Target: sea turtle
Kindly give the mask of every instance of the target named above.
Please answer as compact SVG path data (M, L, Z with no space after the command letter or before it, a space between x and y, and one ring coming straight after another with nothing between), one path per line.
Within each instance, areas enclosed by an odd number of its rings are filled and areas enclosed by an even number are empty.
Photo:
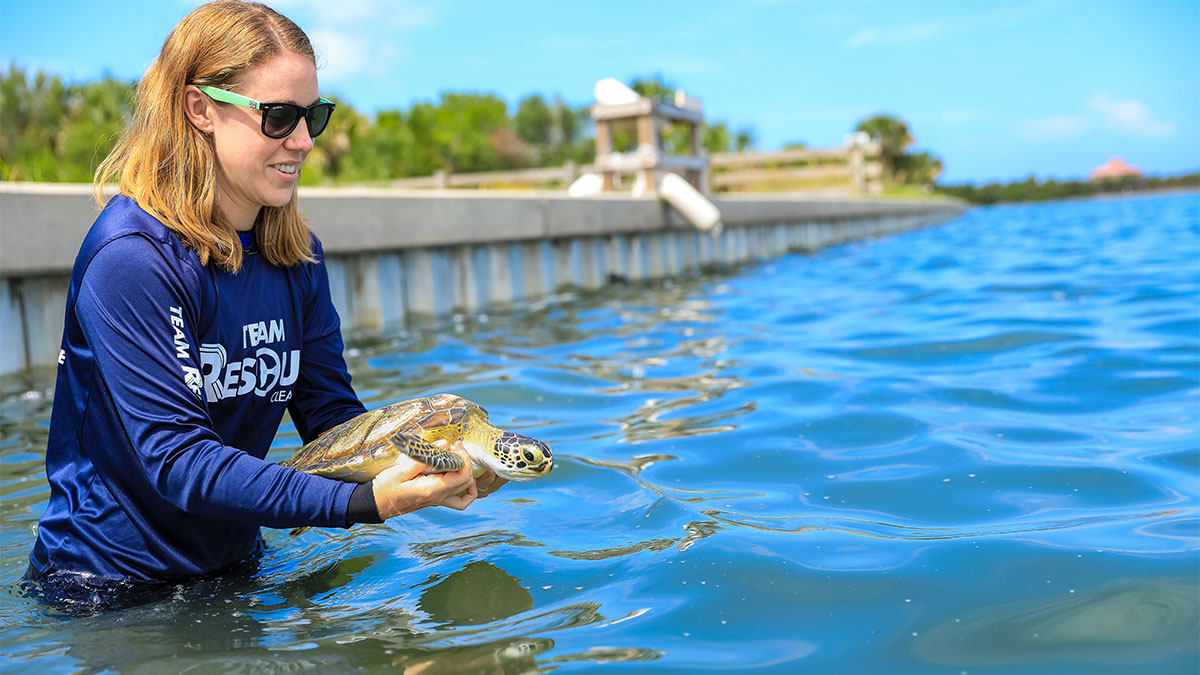
M350 482L365 483L393 464L402 453L427 466L423 473L439 473L457 471L463 467L461 457L437 446L433 443L441 438L451 442L460 438L470 457L476 478L490 468L500 477L512 481L528 481L549 474L553 465L552 451L545 443L524 435L500 429L490 424L487 412L477 404L455 395L443 393L393 404L360 415L334 428L308 444L280 464L304 472Z

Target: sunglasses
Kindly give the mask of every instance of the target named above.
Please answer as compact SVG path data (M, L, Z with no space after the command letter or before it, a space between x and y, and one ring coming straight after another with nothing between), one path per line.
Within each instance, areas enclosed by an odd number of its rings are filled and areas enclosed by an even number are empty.
M197 85L197 88L214 100L259 110L262 112L261 131L268 138L281 139L291 134L298 124L301 117L305 118L310 137L315 138L324 131L335 107L333 102L319 96L319 103L307 107L286 103L263 103L241 95L211 86Z

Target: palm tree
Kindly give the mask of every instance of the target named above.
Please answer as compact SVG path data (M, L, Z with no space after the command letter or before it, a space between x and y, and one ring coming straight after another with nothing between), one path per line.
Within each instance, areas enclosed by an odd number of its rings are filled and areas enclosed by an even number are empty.
M911 135L906 123L898 118L887 114L879 114L859 122L855 130L865 132L873 139L880 144L880 162L884 167L889 177L895 178L899 158L904 155L906 149L914 140Z
M907 153L895 158L896 164L896 173L895 178L898 182L922 185L930 185L936 182L944 168L941 159L927 152L921 152Z

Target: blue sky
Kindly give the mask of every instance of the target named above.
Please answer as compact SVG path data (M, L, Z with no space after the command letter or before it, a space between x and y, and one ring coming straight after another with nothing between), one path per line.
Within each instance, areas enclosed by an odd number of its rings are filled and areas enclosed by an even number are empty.
M1082 177L1114 154L1154 175L1200 169L1200 1L1015 0L1006 2L832 2L773 0L730 2L623 2L431 2L400 0L281 0L270 3L308 31L322 57L321 87L367 113L436 98L441 91L492 92L514 105L525 95L539 93L578 105L592 102L593 83L610 75L624 81L657 74L704 101L706 118L753 130L759 148L773 149L797 140L814 147L836 147L860 119L882 111L908 121L918 148L928 150L946 162L945 182ZM182 0L107 2L0 0L0 61L81 81L109 74L130 80L139 77L176 21L199 3Z

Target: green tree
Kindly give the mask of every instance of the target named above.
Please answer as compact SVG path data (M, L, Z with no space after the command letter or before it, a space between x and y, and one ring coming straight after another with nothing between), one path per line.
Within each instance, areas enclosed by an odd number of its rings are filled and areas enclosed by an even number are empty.
M708 124L703 124L702 137L702 144L705 150L709 153L720 153L729 151L731 147L731 136L728 128L724 123Z
M345 178L351 173L344 160L351 152L368 134L371 121L338 96L330 96L337 106L325 130L315 143L313 149L305 163L301 177L302 184L318 184L324 182L335 182Z
M1033 175L1022 180L1005 184L991 183L980 186L965 184L936 186L939 192L976 204L991 204L1001 202L1034 201L1059 199L1108 193L1126 193L1134 191L1184 187L1192 190L1200 188L1200 173L1190 173L1171 177L1127 176L1110 179L1081 181L1077 180L1063 181L1051 179L1039 183Z
M944 167L941 159L925 151L909 152L908 149L914 141L907 123L892 115L880 114L860 121L855 130L867 133L873 141L879 145L879 162L883 165L886 178L896 182L929 186L935 182L942 172Z
M11 64L6 72L0 72L0 178L8 180L61 181L89 181L95 167L109 153L129 117L131 84L108 78L82 85L65 85L59 77L39 72L30 80L23 70Z
M408 126L413 137L412 173L407 175L430 175L437 170L449 167L449 161L439 146L436 131L438 123L436 106L427 102L418 102L410 108L407 118Z
M407 109L382 110L371 117L356 110L347 100L336 98L338 109L307 161L301 180L304 185L386 180L406 176L428 175L439 169L464 172L537 165L552 166L569 160L582 164L595 161L594 127L588 105L572 106L556 97L552 104L536 93L521 100L510 117L506 102L492 94L446 92L435 102L416 102ZM88 181L99 162L107 156L130 118L136 85L111 78L75 85L43 72L30 75L14 65L0 71L0 180ZM700 130L700 141L710 153L753 147L753 134L747 129L735 134L725 122L706 123ZM673 124L660 130L666 152L682 154L690 153L690 133L686 124ZM672 100L676 89L660 75L635 81L634 88L650 98ZM633 123L615 132L618 149L630 149L637 141Z
M90 182L98 165L110 153L131 115L133 87L128 83L106 78L105 79L74 88L68 99L69 116L58 135L61 180L80 182Z
M742 152L752 148L755 146L755 141L753 132L749 129L743 129L738 132L734 140L734 149L738 152Z
M643 77L635 78L630 87L641 96L655 100L663 100L673 102L676 89L674 85L667 82L661 74L657 74L652 77Z
M455 172L465 172L493 170L502 167L500 147L495 141L497 130L508 128L507 106L503 100L492 94L456 93L448 92L442 94L435 115L436 126L433 131L433 138L448 168ZM505 147L505 153L511 156L512 149Z
M554 111L548 106L540 95L534 94L525 98L519 103L514 120L516 133L526 143L544 148L550 146L555 129Z
M754 135L749 129L743 129L734 134L729 128L725 122L717 122L711 123L705 122L702 126L702 132L703 146L708 153L718 153L735 151L742 152L754 146Z
M903 155L913 139L905 122L894 116L886 114L878 114L859 122L855 130L866 132L872 140L880 144L880 162L889 178L895 178L897 167L897 158Z
M588 106L584 106L576 110L567 105L562 99L556 97L553 110L556 133L552 140L555 144L564 145L572 145L578 140L590 118L590 112Z
M555 113L540 95L535 94L527 97L520 102L513 120L517 137L529 147L535 164L541 164L552 156L552 147L556 135L562 136L558 127Z
M56 154L58 133L67 114L67 90L60 78L39 72L30 83L22 69L10 65L8 72L0 78L0 124L4 133L0 133L0 159L4 161L5 180L58 180Z
M551 137L551 152L547 160L551 165L558 165L568 160L583 164L594 161L595 149L594 139L590 134L594 133L589 105L584 105L573 108L560 99L556 97L553 109L554 121L553 133Z
M374 124L369 124L364 134L351 145L348 152L342 159L342 172L338 179L346 181L381 180L413 174L414 138L403 112L398 110L387 110L377 113Z
M905 153L895 158L895 177L898 182L922 185L933 185L943 170L943 163L939 158L923 151L912 153Z

